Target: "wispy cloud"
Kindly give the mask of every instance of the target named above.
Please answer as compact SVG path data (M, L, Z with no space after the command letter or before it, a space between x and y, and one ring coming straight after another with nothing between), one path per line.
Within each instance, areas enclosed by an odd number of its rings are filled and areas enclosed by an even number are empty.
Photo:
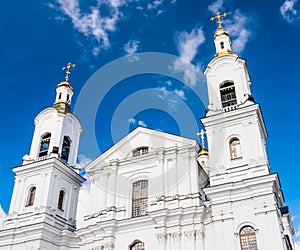
M147 4L147 9L156 9L160 6L162 5L163 1L164 0L156 0L152 2Z
M229 33L231 37L232 41L232 49L235 53L239 53L243 51L250 38L254 31L250 29L250 27L253 23L253 18L251 15L242 13L239 9L238 9L231 13L227 16L225 20L223 20L225 28ZM208 10L213 14L214 14L218 11L219 11L223 8L224 0L217 0L208 6Z
M110 47L109 32L112 32L116 30L116 25L118 21L122 16L122 14L119 9L123 4L124 6L125 1L116 0L110 1L98 1L98 6L91 6L88 13L86 13L81 10L79 6L79 0L55 0L59 5L59 9L67 16L71 19L72 22L75 29L86 36L91 36L98 41L98 49L92 50L95 55L99 52L101 48L106 48ZM101 13L101 6L104 5L108 10L106 14ZM53 5L49 5L49 8L53 8Z
M129 62L134 62L139 60L139 59L138 55L135 55L135 54L139 48L140 42L135 40L132 40L128 42L124 45L124 50L127 56L129 56L128 59Z
M133 118L129 118L129 120L128 120L130 124L139 125L137 126L147 127L147 125L144 121L135 119Z
M176 89L178 88L172 89L172 85L168 85L169 81L167 81L166 84L168 86L161 86L157 88L156 87L157 93L157 97L163 100L168 106L171 110L177 110L178 104L180 100L181 99L186 101L187 99L185 93L183 89Z
M225 27L228 32L232 38L232 49L235 53L239 53L243 51L250 38L253 33L253 30L249 27L253 24L253 20L250 14L243 14L240 10L236 10L231 16L233 17L232 19L228 19L224 21Z
M183 31L176 34L176 38L175 38L180 59L176 60L173 66L175 71L182 71L184 74L184 79L186 83L193 87L196 85L197 77L195 70L191 69L187 64L191 63L196 56L198 51L199 46L204 43L205 39L205 38L202 27L198 27L200 28L194 28L191 32Z
M1 204L0 206L0 229L2 229L4 225L4 221L5 221L7 215L6 214L2 208Z
M297 0L286 0L281 6L280 8L280 12L284 20L285 20L289 23L293 23L299 20L300 18L299 12L296 8L296 6Z
M124 51L125 51L127 55L132 55L137 52L138 48L139 48L140 42L135 40L132 40L130 41L124 45Z
M184 100L186 100L185 93L183 90L173 89L175 90L168 90L167 87L163 86L161 87L156 88L159 92L158 97L161 99L166 99L171 97L175 95L176 96Z
M77 168L78 166L81 170L82 169L92 161L92 159L91 159L86 156L82 154L79 154L78 157L78 161Z
M210 11L215 14L217 12L221 10L223 5L223 0L218 0L212 3L212 4L208 6L209 11Z

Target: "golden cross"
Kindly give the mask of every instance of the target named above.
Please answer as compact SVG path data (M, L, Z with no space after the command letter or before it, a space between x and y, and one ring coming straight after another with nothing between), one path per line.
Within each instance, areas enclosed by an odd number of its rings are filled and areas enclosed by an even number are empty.
M227 16L229 14L227 13L223 13L223 14L219 12L217 12L215 17L213 17L209 20L213 21L218 20L216 21L218 25L219 30L220 29L222 29L222 24L223 22L221 20L222 18Z
M197 134L200 135L202 143L202 149L205 148L204 134L205 136L206 132L205 133L203 129L202 128L201 131Z
M69 76L71 72L70 73L70 69L71 69L75 68L76 64L71 64L69 61L68 65L62 68L63 71L66 71L65 81L68 82L69 80Z

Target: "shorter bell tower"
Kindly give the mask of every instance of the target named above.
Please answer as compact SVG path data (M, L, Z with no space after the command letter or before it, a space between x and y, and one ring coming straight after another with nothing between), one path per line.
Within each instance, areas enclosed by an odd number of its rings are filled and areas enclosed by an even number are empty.
M72 113L71 106L71 99L74 93L69 80L70 69L74 68L75 64L70 63L62 69L66 71L65 80L59 83L56 89L56 97L53 107L47 108L38 114L34 121L35 123L35 128L30 151L30 154L23 157L23 165L13 168L15 175L15 183L8 216L4 224L4 230L0 231L0 250L5 249L11 246L15 249L62 249L61 246L70 247L75 244L76 245L78 240L72 232L76 230L76 214L79 190L81 185L85 180L79 173L75 166L76 162L79 140L82 130L80 122L76 116Z
M69 64L61 69L66 71L65 80L59 83L56 89L56 98L53 107L45 109L37 115L34 121L35 129L30 150L30 154L23 157L23 163L24 165L31 162L49 158L50 157L54 157L59 159L69 166L75 166L76 162L80 136L82 129L80 122L76 116L72 113L71 106L71 100L74 93L71 85L69 79L70 70L75 67L75 64L67 63Z

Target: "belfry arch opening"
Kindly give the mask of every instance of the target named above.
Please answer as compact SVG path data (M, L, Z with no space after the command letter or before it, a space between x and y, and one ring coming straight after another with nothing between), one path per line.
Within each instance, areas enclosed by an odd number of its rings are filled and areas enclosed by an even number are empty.
M44 134L44 136L42 136L40 144L39 157L47 156L49 148L51 137L51 133L48 133Z
M224 81L220 86L220 91L222 106L223 108L235 105L237 104L236 94L235 89L234 82L232 81Z
M61 158L64 162L68 162L70 152L71 144L71 140L68 136L64 136L63 141L62 149L61 154Z

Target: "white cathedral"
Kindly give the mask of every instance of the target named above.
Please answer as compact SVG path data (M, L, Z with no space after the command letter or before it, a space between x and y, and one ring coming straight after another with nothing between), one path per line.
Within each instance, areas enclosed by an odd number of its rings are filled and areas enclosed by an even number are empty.
M90 199L85 202L89 210L83 218L80 226L76 226L76 217L79 191L84 179L75 167L80 136L82 129L79 119L71 111L71 100L74 92L68 78L72 65L68 63L66 79L58 84L54 106L41 111L35 119L35 128L29 155L24 156L22 165L14 168L15 182L8 215L0 234L0 250L7 250L114 250L291 250L295 248L292 237L294 233L288 207L284 206L284 198L277 173L270 173L270 167L266 152L266 143L267 133L259 104L255 103L250 90L251 83L245 60L232 52L230 35L221 27L221 13L216 13L219 26L214 37L216 54L204 71L207 80L209 103L205 117L201 119L207 138L207 150L204 146L203 130L201 148L195 140L141 127L135 129L92 162L86 166L85 170L90 180Z

